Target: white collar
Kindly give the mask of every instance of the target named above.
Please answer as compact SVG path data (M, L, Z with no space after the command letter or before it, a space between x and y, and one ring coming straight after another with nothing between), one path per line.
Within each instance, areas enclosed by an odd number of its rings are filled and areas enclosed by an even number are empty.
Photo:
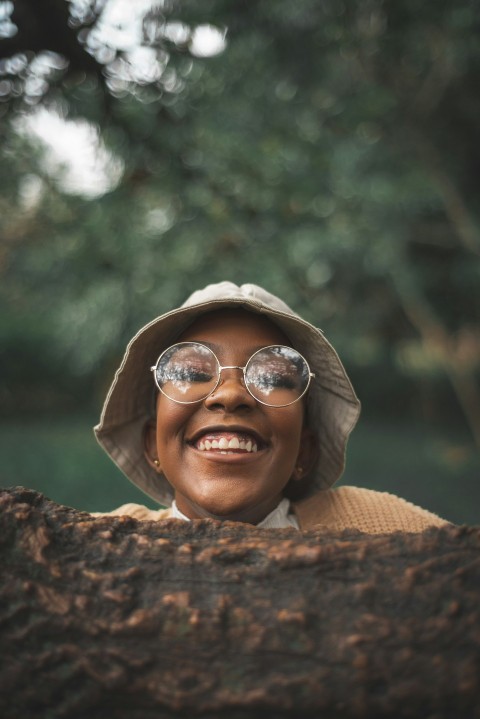
M280 528L293 527L299 530L299 525L295 515L290 510L290 502L287 498L283 498L275 509L266 516L261 522L256 525L259 528ZM172 503L172 517L184 520L185 521L190 521L190 519L179 510L174 499Z

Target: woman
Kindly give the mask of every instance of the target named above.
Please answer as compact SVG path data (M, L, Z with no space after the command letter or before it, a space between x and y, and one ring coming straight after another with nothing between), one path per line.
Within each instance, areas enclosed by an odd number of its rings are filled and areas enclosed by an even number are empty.
M344 469L346 441L358 418L361 407L338 356L320 331L299 317L284 302L259 287L222 282L194 293L180 308L159 317L141 329L131 341L107 397L99 425L94 429L99 443L133 483L168 509L153 511L139 505L124 505L110 514L124 514L147 519L175 517L186 521L199 518L238 521L269 528L279 527L344 529L348 527L367 532L417 531L445 524L444 520L393 495L352 487L331 488Z

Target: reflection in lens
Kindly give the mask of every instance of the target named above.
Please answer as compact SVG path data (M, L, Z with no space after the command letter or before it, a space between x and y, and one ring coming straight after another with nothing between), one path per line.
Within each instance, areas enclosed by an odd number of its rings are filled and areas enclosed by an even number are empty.
M180 343L168 349L161 357L157 366L156 375L158 384L166 396L174 400L184 402L194 402L204 398L211 392L216 383L218 374L217 363L215 356L210 349L197 343Z
M259 351L252 357L247 366L246 373L247 386L254 397L267 404L274 406L288 405L300 397L306 389L309 379L309 369L303 357L294 349L282 346L274 346Z

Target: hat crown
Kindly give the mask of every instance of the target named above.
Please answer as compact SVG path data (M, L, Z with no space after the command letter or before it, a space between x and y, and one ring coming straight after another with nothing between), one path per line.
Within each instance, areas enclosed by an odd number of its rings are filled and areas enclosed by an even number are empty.
M277 297L266 290L254 284L244 284L239 286L232 282L228 281L222 281L222 282L211 284L204 288L196 291L189 296L181 307L188 307L198 305L214 301L227 300L248 301L248 304L255 304L294 316L298 316L287 304Z

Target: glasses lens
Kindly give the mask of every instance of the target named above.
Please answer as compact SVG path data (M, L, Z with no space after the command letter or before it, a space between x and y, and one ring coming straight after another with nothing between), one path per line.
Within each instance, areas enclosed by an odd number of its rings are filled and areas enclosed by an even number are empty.
M308 386L310 374L308 365L303 357L294 349L283 346L272 346L261 350L254 354L248 363L245 372L247 386L252 395L261 402L271 406L284 406L292 403L302 396Z
M165 395L174 401L188 403L202 400L213 390L217 382L218 374L218 367L215 355L210 349L201 344L185 342L174 345L165 351L161 356L157 364L155 371L156 380L159 387Z

